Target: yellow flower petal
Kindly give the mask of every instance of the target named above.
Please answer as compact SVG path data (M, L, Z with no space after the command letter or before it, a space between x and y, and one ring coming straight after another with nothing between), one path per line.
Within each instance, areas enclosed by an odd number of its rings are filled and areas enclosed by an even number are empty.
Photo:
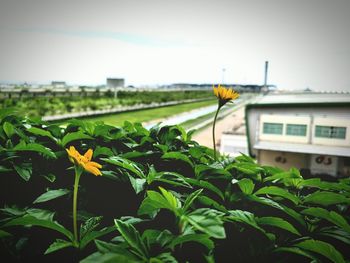
M228 101L233 100L239 97L239 94L231 88L228 88L230 89L224 87L219 84L216 88L214 84L213 87L214 94L219 100L219 104L222 106L228 102Z
M99 164L95 162L89 162L88 164L94 167L98 168L102 168L102 165Z
M99 175L103 175L102 174L99 169L93 166L91 166L91 163L89 163L85 166L85 170L97 176Z
M93 154L93 150L92 149L88 149L88 150L84 155L85 158L89 161L91 161Z
M66 150L68 154L69 159L76 165L81 166L84 170L93 174L97 176L98 175L102 175L102 174L99 169L103 166L99 164L91 161L93 153L93 149L89 149L84 155L82 155L76 150L74 146L70 146L70 148Z

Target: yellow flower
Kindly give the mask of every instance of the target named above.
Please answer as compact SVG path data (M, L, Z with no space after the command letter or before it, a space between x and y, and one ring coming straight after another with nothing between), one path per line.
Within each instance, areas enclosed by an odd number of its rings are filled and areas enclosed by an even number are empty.
M222 87L219 83L218 87L215 87L215 85L213 85L213 90L216 97L218 97L220 106L222 106L228 102L236 99L239 97L239 93L230 88L228 89L224 87Z
M77 165L82 167L85 170L97 176L102 174L100 170L99 169L103 167L99 164L95 162L91 161L93 153L93 149L89 149L84 155L82 155L76 150L74 146L70 146L70 148L66 150L68 154L70 161Z

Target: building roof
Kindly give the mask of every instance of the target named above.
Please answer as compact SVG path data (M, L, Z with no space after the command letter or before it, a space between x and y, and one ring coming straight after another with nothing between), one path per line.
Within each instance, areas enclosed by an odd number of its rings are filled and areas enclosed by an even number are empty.
M323 105L336 104L350 104L350 93L311 93L299 93L277 94L270 94L262 97L253 104L247 105L251 107L258 106L278 106L289 105L298 106L311 104L316 105L314 104L320 105L325 104Z
M255 149L261 150L280 151L298 153L315 154L326 155L339 156L350 157L350 149L347 147L327 146L323 145L305 144L295 143L276 142L266 141L259 141L252 147Z

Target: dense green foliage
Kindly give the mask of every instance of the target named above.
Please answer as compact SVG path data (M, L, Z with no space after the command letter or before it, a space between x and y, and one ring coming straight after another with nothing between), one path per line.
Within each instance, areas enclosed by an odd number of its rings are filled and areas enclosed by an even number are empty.
M0 100L0 108L6 108L13 107L17 109L21 114L25 114L29 116L40 116L60 114L90 110L95 110L110 109L119 106L128 106L138 104L149 104L154 102L158 103L163 102L176 101L190 99L194 99L207 98L212 96L212 91L118 91L118 99L114 99L114 95L112 92L108 95L101 98L98 92L92 97L79 97L81 96L73 97L27 97L11 99L6 99Z
M261 166L245 154L235 159L221 155L216 163L213 158L213 151L191 140L191 133L187 133L179 126L154 127L148 131L139 124L125 123L123 127L72 120L66 128L36 120L24 119L4 110L0 114L0 161L2 214L0 223L1 255L28 262L32 259L49 262L55 259L72 261L72 255L76 255L73 261L92 262L325 262L344 262L349 259L350 231L349 219L350 187L349 179L330 182L314 178L304 179L296 168L285 171L275 167ZM74 174L65 149L72 144L82 153L90 148L94 150L93 160L103 165L102 169L103 177L98 177L84 173L80 181L79 198L79 215L80 231L79 248L72 248L71 195Z

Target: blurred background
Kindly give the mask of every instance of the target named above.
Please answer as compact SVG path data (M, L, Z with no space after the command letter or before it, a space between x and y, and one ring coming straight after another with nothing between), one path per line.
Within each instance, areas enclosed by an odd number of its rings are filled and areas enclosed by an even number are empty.
M350 175L350 16L350 1L342 0L331 1L317 0L299 1L271 0L261 1L257 0L239 1L218 0L186 1L155 0L139 1L57 1L29 0L25 1L1 0L0 5L0 108L14 107L21 114L64 125L68 119L77 118L94 121L103 121L111 125L122 125L124 121L141 122L147 129L160 122L164 125L180 124L187 130L196 130L192 138L205 146L212 147L211 126L217 103L212 91L213 85L221 84L240 93L240 99L222 108L217 125L217 146L221 153L234 156L243 153L253 156L262 164L278 166L287 169L294 167L301 169L304 176L344 177Z

